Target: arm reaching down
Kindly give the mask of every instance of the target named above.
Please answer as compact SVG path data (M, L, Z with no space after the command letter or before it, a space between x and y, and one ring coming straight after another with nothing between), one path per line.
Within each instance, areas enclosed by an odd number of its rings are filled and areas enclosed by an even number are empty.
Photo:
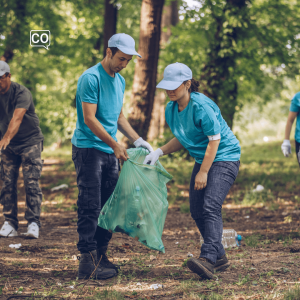
M298 114L299 113L290 111L288 117L285 130L285 138L281 146L282 151L284 156L287 157L291 154L291 153L290 134L293 123Z
M116 155L117 159L121 159L126 161L128 157L128 155L125 148L121 145L116 142L107 132L102 125L95 116L97 108L97 104L88 103L86 102L82 102L83 114L85 123L94 134L113 149L115 155Z
M122 111L121 112L118 121L118 128L122 134L123 133L135 146L136 147L142 147L149 150L149 152L153 152L153 149L149 143L143 140L143 138L138 135L132 127L128 121L125 117Z
M22 122L24 116L27 110L24 108L16 108L14 112L13 117L10 122L8 127L7 131L4 136L0 142L0 152L3 148L4 151L12 139L17 133Z
M205 188L207 184L208 171L209 171L214 160L216 156L220 142L220 140L210 140L208 144L206 151L200 170L196 176L195 179L195 184L194 189L196 190L200 190Z

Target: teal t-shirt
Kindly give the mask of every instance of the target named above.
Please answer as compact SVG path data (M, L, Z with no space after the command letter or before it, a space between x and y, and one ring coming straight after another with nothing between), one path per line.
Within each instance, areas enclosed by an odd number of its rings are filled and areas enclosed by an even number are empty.
M117 122L122 109L125 86L125 79L119 74L115 72L115 77L109 76L100 63L90 68L83 73L78 80L76 96L77 119L76 126L71 142L74 145L79 148L94 148L110 154L113 153L113 149L96 136L88 127L84 122L82 106L82 102L97 104L96 117L111 137L116 141L117 126Z
M209 142L208 136L216 135L220 133L221 138L217 153L214 162L219 161L236 161L240 160L241 150L238 140L232 132L223 118L219 108L211 99L200 93L193 92L190 96L190 100L186 108L180 112L178 110L178 105L176 101L170 101L167 105L165 113L166 120L173 134L179 141L189 152L192 157L194 157L197 163L201 164L204 158L207 146Z
M295 112L299 113L297 115L296 127L295 134L295 139L299 144L300 142L300 119L299 115L300 111L300 92L299 92L297 93L296 93L291 102L290 109L291 112Z

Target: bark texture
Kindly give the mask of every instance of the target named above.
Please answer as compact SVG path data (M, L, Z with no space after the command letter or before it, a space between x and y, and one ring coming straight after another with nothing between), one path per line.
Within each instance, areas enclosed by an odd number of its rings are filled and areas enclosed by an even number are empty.
M137 62L135 68L135 72L131 98L131 106L128 119L130 123L139 135L146 139L150 123L156 86L157 67L159 54L161 31L161 20L164 2L164 0L143 0L141 10L140 35L138 53L142 54L142 58L137 58Z
M103 42L104 46L103 51L103 57L107 56L106 55L106 50L108 46L108 41L112 35L116 34L117 20L117 10L116 1L106 0L105 1L105 8L104 27L104 33Z
M159 90L156 94L154 99L154 103L152 112L150 125L148 133L148 140L152 141L157 138L162 138L163 136L165 125L165 107L166 95L164 91ZM172 26L176 26L179 21L178 6L178 1L176 0L171 2L169 6L164 6L163 11L161 26L161 32L160 47L164 48L170 37L172 33ZM157 82L162 79L163 75L159 73Z

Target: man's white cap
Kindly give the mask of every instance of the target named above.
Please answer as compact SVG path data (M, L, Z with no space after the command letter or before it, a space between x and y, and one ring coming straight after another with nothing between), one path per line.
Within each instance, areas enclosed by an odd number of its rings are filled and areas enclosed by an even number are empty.
M9 65L5 62L1 60L0 61L0 76L1 76L8 72L9 73L10 73L10 69Z
M131 36L124 33L119 33L114 35L109 39L108 43L108 47L117 47L119 50L128 55L136 55L141 58L142 56L138 53L135 50L135 42L133 38Z
M167 90L174 90L178 88L184 81L193 79L192 78L192 72L190 68L184 64L176 62L167 66L164 71L164 77L162 81L155 87L160 88Z

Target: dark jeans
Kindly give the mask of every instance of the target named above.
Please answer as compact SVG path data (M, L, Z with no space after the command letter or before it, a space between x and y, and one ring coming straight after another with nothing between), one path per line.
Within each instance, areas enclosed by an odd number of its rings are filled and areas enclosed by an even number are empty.
M208 259L214 263L226 253L222 244L221 245L223 228L222 215L221 211L223 202L236 178L239 170L239 162L225 161L223 162L214 162L211 167L208 173L207 186L202 190L194 190L195 178L200 169L201 165L196 162L193 170L190 183L190 209L191 215L200 231L204 241L201 248L201 254L200 256Z
M18 227L18 217L17 194L17 182L19 174L19 169L22 164L23 175L26 197L26 205L25 218L28 222L28 224L35 222L40 226L40 217L42 197L42 193L38 181L41 175L42 167L41 153L43 149L43 144L41 141L39 144L27 147L17 146L9 146L4 150L2 150L1 159L1 178L3 182L0 198L0 202L3 206L3 213L6 221L8 221L17 231Z
M103 246L107 246L112 236L112 233L98 226L98 219L101 209L109 198L114 190L118 179L119 163L114 154L108 154L92 148L79 148L73 145L72 148L72 159L75 165L77 177L77 183L79 192L77 204L78 208L78 216L77 231L79 235L79 241L77 245L78 250L82 253L87 253Z
M300 166L300 142L299 144L296 140L295 142L296 148L296 154L297 160L299 164L299 168Z

